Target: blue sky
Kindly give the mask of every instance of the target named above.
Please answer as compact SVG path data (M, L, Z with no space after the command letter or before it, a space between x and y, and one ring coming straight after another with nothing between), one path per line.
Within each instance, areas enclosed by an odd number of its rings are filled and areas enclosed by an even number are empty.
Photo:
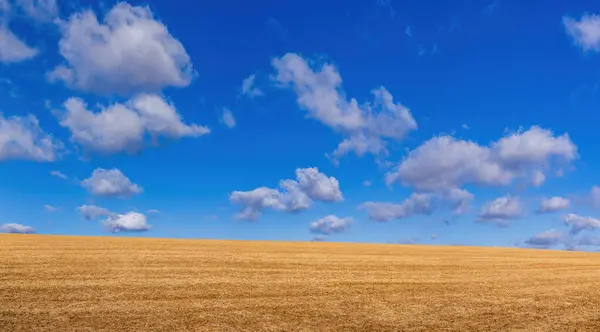
M596 152L600 67L600 6L590 0L547 4L540 1L475 1L449 2L373 0L340 2L221 1L213 2L183 1L124 2L0 0L0 221L5 232L59 234L240 239L309 240L523 246L596 250L600 213L600 158Z

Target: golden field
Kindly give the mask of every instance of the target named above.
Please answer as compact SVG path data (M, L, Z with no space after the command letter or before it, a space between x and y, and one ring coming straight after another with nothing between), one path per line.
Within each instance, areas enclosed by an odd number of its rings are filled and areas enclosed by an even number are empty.
M143 239L108 237L79 237L0 234L0 330L5 331L464 331L600 331L600 255L592 253L489 248L323 243Z

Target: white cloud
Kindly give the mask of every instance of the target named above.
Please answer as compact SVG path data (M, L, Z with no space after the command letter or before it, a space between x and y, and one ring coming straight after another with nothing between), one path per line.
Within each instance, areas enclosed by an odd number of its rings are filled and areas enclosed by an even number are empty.
M575 214L568 214L563 217L564 224L571 226L571 233L576 234L583 230L591 230L600 228L600 219L589 217L582 216Z
M400 204L373 202L366 202L359 206L359 210L365 209L369 215L369 219L376 221L385 222L395 219L404 219L419 214L429 215L433 210L432 197L428 194L419 194L415 193Z
M596 186L593 186L590 191L589 198L589 203L593 206L597 207L600 206L600 187Z
M540 247L548 247L560 244L565 240L565 234L559 231L553 229L551 230L545 231L535 235L525 241L525 243L531 246Z
M116 169L107 170L100 168L96 168L93 172L91 177L82 181L81 183L84 188L94 195L99 196L128 197L133 195L142 193L143 189L139 186L131 182L120 170Z
M273 60L272 64L276 71L275 80L283 87L289 87L295 92L299 106L307 112L309 117L313 118L343 135L344 139L332 154L335 162L341 157L351 152L361 156L366 154L383 155L387 154L387 140L400 141L411 131L417 129L417 125L409 110L399 103L394 103L392 95L383 87L378 88L373 90L374 102L359 105L355 98L347 99L342 88L342 79L334 66L330 64L325 64L314 71L307 61L297 54L289 53Z
M251 220L257 220L263 210L268 209L291 212L295 212L307 209L312 205L313 201L330 202L338 202L344 200L340 190L338 180L333 177L328 177L316 168L312 168L296 169L296 180L282 180L279 185L280 189L273 189L265 187L261 187L250 191L234 191L229 198L233 204L238 204L242 206L236 217L240 219Z
M170 34L166 26L154 18L149 8L145 6L132 6L124 2L119 2L106 14L102 23L98 22L96 15L90 10L73 14L62 26L62 38L59 43L60 54L65 58L66 64L57 67L47 75L51 81L61 80L74 89L102 94L132 95L143 92L156 92L168 86L181 87L187 86L195 75L189 56L181 43Z
M16 0L15 2L27 15L35 20L42 22L48 22L58 17L58 8L56 0Z
M92 205L84 205L78 208L78 209L87 220L93 220L102 217L106 217L102 222L103 226L113 233L124 231L125 232L137 232L150 230L151 226L147 223L147 219L145 215L137 212L130 212L122 214L114 213L104 208ZM159 211L151 210L147 213L154 213Z
M44 209L48 212L58 212L59 210L58 208L50 205L44 205Z
M255 86L255 82L256 76L254 73L243 80L242 85L242 91L243 95L245 95L251 98L253 98L264 95L263 94L263 93L259 88Z
M8 25L0 20L0 62L7 64L19 62L33 58L38 54L38 50L29 46L23 41L18 38L9 28Z
M282 201L282 193L278 190L265 187L261 187L250 191L234 191L229 198L232 203L242 205L241 211L237 214L237 218L247 220L256 220L264 209L285 210L286 206Z
M469 209L470 203L475 197L467 190L454 189L438 193L414 193L400 204L376 202L367 202L362 204L357 208L360 210L367 210L370 219L377 221L389 221L395 219L402 219L411 217L415 215L430 215L434 210L443 205L448 206L452 209L453 214L458 215L466 213Z
M92 220L100 217L107 216L111 215L113 213L108 210L104 208L93 205L84 205L76 209L84 216L84 218L88 220Z
M577 156L577 148L572 142L567 134L555 137L551 131L537 126L532 126L528 131L520 131L502 138L497 142L494 143L492 147L497 157L506 168L519 170L529 165L545 165L551 158L555 158L566 161L573 161Z
M12 223L7 223L9 224L5 224L0 227L0 230L5 233L24 234L28 234L35 233L35 231L32 227L26 226L20 224Z
M352 218L341 218L334 215L329 215L312 222L309 226L310 232L323 235L329 235L335 233L341 233L346 231L350 226L352 222Z
M570 204L570 200L566 198L560 197L553 197L549 198L545 198L541 200L540 206L538 210L539 213L549 213L558 211L563 210L569 208Z
M226 109L223 109L221 121L229 128L234 128L236 125L236 121L232 113L229 109L225 108Z
M474 198L473 194L463 189L458 189L454 188L449 190L442 193L442 198L451 204L452 211L454 215L460 215L468 212L471 202Z
M563 24L568 35L573 39L574 43L585 51L600 51L600 16L593 14L584 14L579 20L569 17L563 17Z
M427 141L409 153L407 157L398 164L394 170L387 174L386 180L389 185L399 181L420 191L435 191L459 188L466 184L470 184L490 186L501 186L509 184L517 177L528 177L537 176L539 185L539 173L546 171L555 164L569 163L577 158L577 148L572 142L567 134L555 137L551 131L535 126L526 131L520 131L506 136L488 146L483 146L471 141L459 140L450 136L435 137Z
M536 187L538 187L542 186L546 179L546 177L544 173L538 170L534 172L531 179L531 184Z
M51 162L56 160L58 152L63 148L62 143L40 129L39 122L35 116L31 115L24 117L14 116L6 118L0 112L0 160L9 160L13 159L26 160L30 160L42 162Z
M372 184L372 182L367 180L363 181L363 186L366 187L370 187Z
M117 214L109 216L103 223L104 226L114 233L121 232L136 232L147 231L152 227L147 223L147 219L144 214L133 212L129 212L124 214Z
M38 50L29 46L12 32L9 25L9 18L11 10L10 3L6 0L0 0L0 63L9 64L24 61L33 58L38 54Z
M486 203L482 208L479 215L479 221L493 221L502 224L509 219L513 219L521 217L523 214L523 207L518 197L514 197L507 195Z
M312 168L296 169L296 176L300 190L310 198L314 200L326 202L337 202L343 200L342 194L339 188L339 183L337 179L333 177L329 177L318 171L318 168L314 167Z
M400 181L407 185L414 186L417 190L432 191L441 189L458 187L464 184L474 183L491 184L507 184L511 178L511 174L506 172L496 163L492 159L488 148L480 146L474 142L458 140L449 136L442 136L430 139L409 153L405 159L401 161L395 170L387 174L386 181L390 184Z
M146 212L150 214L160 213L160 211L155 209L151 209Z
M64 104L65 111L58 114L60 125L69 129L71 133L71 140L87 149L101 153L108 154L124 151L130 153L140 150L146 141L146 133L154 139L161 136L173 139L178 139L184 137L197 137L207 134L211 131L206 127L195 124L188 125L184 124L174 105L157 95L140 94L124 104L117 103L106 107L101 107L99 112L89 111L84 101L78 98L69 98Z
M66 175L59 171L53 170L55 171L51 171L50 174L51 175L55 177L56 177L60 178L64 180L68 179L68 177Z

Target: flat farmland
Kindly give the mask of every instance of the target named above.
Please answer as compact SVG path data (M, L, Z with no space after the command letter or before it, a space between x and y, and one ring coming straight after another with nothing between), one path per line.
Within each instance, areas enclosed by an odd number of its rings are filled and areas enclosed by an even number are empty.
M5 331L463 331L600 331L600 255L594 253L490 248L326 243L144 239L113 237L80 237L2 234L0 238L0 330Z

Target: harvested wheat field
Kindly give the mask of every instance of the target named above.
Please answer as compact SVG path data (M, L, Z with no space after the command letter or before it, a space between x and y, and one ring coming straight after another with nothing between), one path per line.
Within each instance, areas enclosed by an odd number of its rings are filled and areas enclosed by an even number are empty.
M5 331L600 331L600 255L592 253L532 250L394 245L145 239L105 237L75 237L28 235L0 235L0 330Z

